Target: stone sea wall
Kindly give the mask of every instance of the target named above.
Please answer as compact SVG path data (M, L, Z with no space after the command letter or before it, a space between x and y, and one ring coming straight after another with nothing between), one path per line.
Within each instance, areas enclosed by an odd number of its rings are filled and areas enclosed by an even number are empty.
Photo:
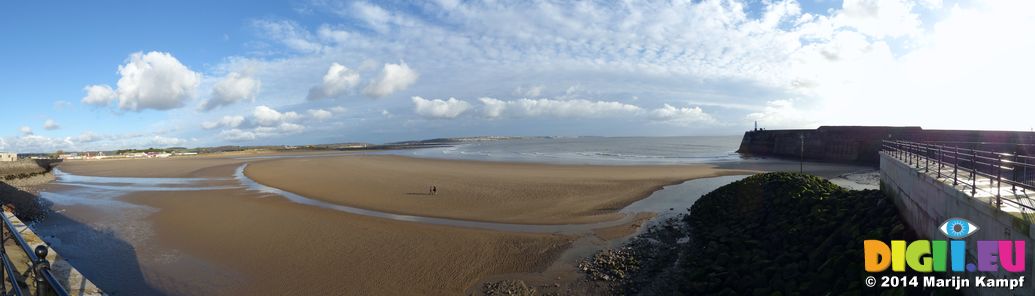
M42 207L40 203L40 199L36 196L39 185L45 184L55 179L50 171L61 160L20 160L12 162L0 162L0 204L14 206L16 214L23 220L32 221L42 215Z
M856 163L878 166L879 162L878 152L883 140L904 140L933 143L985 150L1008 152L1026 155L1035 155L1035 132L960 130L925 130L919 127L853 126L823 126L815 129L781 130L765 130L749 131L745 133L740 146L737 152L750 155L771 156L799 159L803 154L806 160Z

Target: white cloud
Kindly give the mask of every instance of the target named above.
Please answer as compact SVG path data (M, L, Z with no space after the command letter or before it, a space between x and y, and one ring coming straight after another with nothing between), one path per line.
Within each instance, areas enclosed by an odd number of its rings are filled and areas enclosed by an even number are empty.
M485 116L491 118L495 118L500 117L503 113L507 106L507 102L497 99L484 97L479 99L483 104L483 111Z
M490 98L481 98L480 101L484 104L483 111L486 117L492 118L510 115L521 117L533 117L546 116L562 118L587 118L613 116L633 115L642 111L641 107L614 101L593 101L581 99L562 100L552 99L521 99L510 101L506 101Z
M919 16L912 11L916 2L907 0L845 0L842 5L842 9L835 19L838 24L854 28L860 32L877 38L888 37L898 37L908 35L916 35L921 32Z
M81 102L88 105L102 106L106 106L112 102L117 96L114 90L109 85L90 85L83 88L87 95L82 98Z
M386 96L398 91L404 90L413 84L419 78L419 74L408 66L404 61L397 64L386 63L383 68L379 76L366 87L363 90L364 94L371 97L381 97Z
M296 22L284 20L256 20L252 22L252 26L262 31L262 35L277 41L283 44L287 47L293 50L306 53L318 52L323 49L323 45L316 41L314 37L303 27Z
M330 118L333 116L332 112L326 110L320 109L311 109L307 111L311 117L317 120L325 120Z
M217 135L222 139L230 141L248 141L256 139L256 135L253 132L245 131L238 129L232 129L228 130L224 130Z
M217 135L224 140L237 142L244 141L249 141L257 139L273 137L299 133L304 131L305 127L299 124L284 122L282 122L274 126L259 126L252 129L236 129L223 130Z
M74 151L85 151L112 150L130 148L165 147L185 145L190 142L181 138L166 135L167 131L160 130L147 133L134 133L99 135L86 131L77 136L63 137L49 137L32 134L25 134L16 138L0 139L0 143L6 141L8 148L18 152L53 152L57 150Z
M55 121L51 119L48 119L44 122L43 127L46 130L55 130L60 128L60 127Z
M244 116L225 116L218 121L209 122L203 123L203 128L209 129L218 128L224 128L216 135L221 139L234 142L249 141L258 139L267 138L300 133L305 131L305 126L293 122L302 119L302 116L295 112L281 112L267 106L263 105L254 108L252 114L251 123L246 124ZM316 120L320 120L325 113L330 114L330 112L322 109L309 110L310 115Z
M151 138L148 146L153 146L161 148L171 147L176 146L180 146L188 142L186 140L174 137L169 137L156 135Z
M347 112L347 108L340 106L337 106L330 108L330 111L334 113L343 113Z
M286 123L281 123L275 130L270 133L277 134L288 134L302 132L305 128L303 125L291 123ZM258 128L261 129L263 128Z
M299 119L301 116L294 112L280 112L265 105L254 107L253 113L253 117L258 125L267 127L279 125L285 122L292 121Z
M33 133L31 127L27 126L22 126L19 128L19 132L20 132L24 135L32 135Z
M775 100L767 102L764 108L759 112L750 113L745 117L750 121L757 121L759 126L769 129L774 128L814 128L816 124L814 117L807 116L807 113L797 109L792 101L788 100Z
M119 79L117 93L119 102L118 107L123 110L140 111L145 109L166 110L182 107L187 100L193 97L202 75L195 72L185 66L169 53L152 51L145 54L141 52L131 54L125 65L119 66L119 72L122 77Z
M712 116L706 113L699 107L682 107L678 108L665 103L662 108L655 109L651 111L649 117L651 120L671 123L679 125L688 125L698 123L714 123L717 121Z
M213 67L217 73L228 73L242 62L261 64L264 104L289 107L311 120L323 116L303 111L318 108L337 114L330 104L296 101L312 87L325 97L323 71L334 62L355 66L356 80L342 79L346 95L411 97L414 93L443 100L427 100L426 114L410 113L410 101L366 101L348 105L355 110L357 137L400 137L428 132L407 124L407 117L451 115L434 107L449 110L447 97L468 98L468 107L453 118L477 112L479 117L527 119L533 117L592 118L571 129L591 133L632 133L646 124L653 129L673 128L651 122L681 123L728 119L744 127L757 118L764 127L812 127L816 124L954 124L949 120L976 107L1000 128L1026 128L1023 117L998 116L977 100L1020 109L1034 105L1024 95L1023 68L1032 68L1032 39L1016 37L1033 35L1030 3L965 4L928 14L924 10L942 6L938 0L915 4L899 1L845 1L843 9L804 9L795 1L727 1L651 2L635 0L626 2L460 2L420 5L398 11L394 5L316 1L340 6L345 21L303 26L290 21L264 21L255 25L278 44L256 44L256 54ZM559 120L499 120L490 125L501 132L551 132ZM274 120L262 124L247 111L245 124L233 128L245 133L298 130L282 123L309 123ZM415 67L399 62L397 68L418 69L422 75L395 75L384 62L403 58ZM489 129L475 124L461 124L452 133ZM381 110L396 112L401 120L387 120L376 114ZM269 45L283 45L294 51L283 56ZM628 125L614 123L615 116L637 118ZM901 111L940 107L930 114ZM947 106L971 106L954 110L936 105L945 101ZM398 83L398 76L422 82ZM662 105L677 99L690 105ZM571 85L581 86L577 92L563 92ZM903 106L881 111L886 105ZM197 128L198 120L186 125Z
M323 78L321 84L310 88L307 98L309 100L338 97L354 87L359 83L360 77L359 73L344 66L338 63L332 63Z
M344 30L335 29L328 25L325 24L320 26L317 32L318 37L322 40L333 43L342 44L348 41L350 33Z
M51 138L33 134L26 134L14 139L12 145L13 150L19 152L32 152L53 151L73 146L72 143L67 139Z
M534 86L522 86L515 89L513 93L514 95L528 98L532 98L539 97L542 93L544 86L540 85Z
M232 72L214 85L210 99L206 100L200 107L201 110L207 111L222 106L230 105L241 101L248 100L254 101L261 87L261 82L257 79L243 75L237 72Z
M462 114L471 108L471 103L453 98L447 100L435 99L430 100L417 96L415 96L411 98L414 104L414 112L419 115L428 118L448 119L455 118Z
M1004 107L1013 110L1027 110L1035 108L1035 100L1030 99L1026 72L1035 67L1035 39L1017 36L1035 36L1035 1L985 1L966 8L955 6L949 9L943 19L932 26L928 34L914 40L916 47L897 55L887 46L878 41L871 43L870 50L836 61L830 61L814 58L799 70L825 74L816 76L815 97L822 98L817 116L825 124L857 124L912 125L926 128L967 129L1031 130L1032 123L1029 117L1001 115ZM970 118L974 120L961 121L957 118Z
M91 132L87 131L73 138L74 142L83 143L90 143L99 140L98 136Z
M389 27L396 17L386 10L379 6L363 2L354 2L351 10L355 12L354 16L365 22L368 27L381 33L386 33L389 31Z
M242 116L224 116L218 120L214 121L206 121L201 124L204 129L225 128L235 128L239 126L244 122L245 118Z

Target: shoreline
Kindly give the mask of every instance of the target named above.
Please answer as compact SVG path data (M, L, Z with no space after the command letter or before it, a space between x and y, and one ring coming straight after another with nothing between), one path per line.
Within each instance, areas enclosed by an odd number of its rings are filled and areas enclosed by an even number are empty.
M562 165L430 159L390 155L352 156L264 160L250 163L245 171L246 176L261 184L324 202L388 213L480 222L539 225L590 224L622 219L621 209L666 187L695 179L729 175L753 174L758 171L717 169L710 165L650 166ZM433 195L422 192L430 184L439 187L439 194Z
M681 184L686 182L700 179L727 176L749 175L752 173L739 172L727 174L720 174L713 176L708 176L696 177L656 186L650 189L649 192L637 197L626 204L619 206L615 212L618 213L632 204L649 197L655 193L667 187ZM504 224L538 226L578 225L588 225L619 221L625 219L625 214L614 219L579 223L550 224L546 223L506 223ZM446 219L460 221L484 223L502 223L502 222L491 220L483 220L455 218L431 214L429 215L420 215L414 217L423 218ZM298 193L265 184L259 183L259 184L282 191L319 201L331 203L331 201L302 195ZM416 215L411 213L407 213L387 211L378 211L376 212L398 215ZM334 204L365 210L375 211L375 210L347 204L334 203ZM610 226L603 226L599 229L618 227L625 224ZM456 227L465 227L463 226L453 226Z
M643 216L599 229L570 234L525 233L395 221L318 208L271 194L236 186L228 189L191 191L123 191L109 197L118 204L56 204L51 207L63 218L40 227L56 231L61 240L72 242L116 242L110 247L87 247L81 243L54 246L64 255L68 254L89 275L114 271L117 276L98 277L97 283L124 291L162 291L173 294L187 294L180 284L191 283L189 290L216 293L255 293L306 294L285 288L304 284L306 289L362 291L366 293L450 294L478 292L485 283L518 275L541 278L545 284L559 277L576 280L582 278L573 265L597 250L611 247L641 232L653 218ZM72 174L199 179L199 186L238 184L231 175L241 165L275 164L277 175L314 179L283 167L308 168L314 163L325 164L334 169L315 169L320 174L334 177L314 180L318 183L330 181L332 191L351 175L371 173L364 165L387 165L378 161L345 167L333 159L389 159L385 173L354 183L369 187L387 185L396 195L384 198L390 201L444 204L483 215L502 223L520 223L498 220L502 212L492 204L509 205L490 198L448 198L449 191L467 189L449 184L450 180L479 183L514 175L518 189L531 189L538 193L561 189L584 199L553 200L551 195L522 197L525 207L560 208L567 215L585 215L597 218L626 216L620 210L669 186L716 175L715 171L746 173L792 165L787 163L716 170L713 165L651 166L635 175L628 172L644 169L622 165L616 166L513 163L472 160L444 160L391 155L354 155L346 156L307 154L275 159L200 158L156 160L70 161L60 167ZM410 176L396 168L444 178L432 180L442 191L438 196L410 196L402 182L378 180L379 176L406 180ZM516 217L546 226L556 222L532 218L550 216L550 211ZM93 188L55 184L52 188L73 195ZM615 198L613 186L627 186L624 182L636 182L639 191L625 189L623 198ZM604 186L606 195L581 194L585 190ZM110 260L131 267L126 271L111 270ZM489 185L514 188L515 183L488 182ZM298 274L285 275L281 269L290 266ZM106 229L107 225L122 225L97 234L95 229ZM342 167L350 168L351 174L338 174ZM685 174L694 169L701 170L687 179ZM80 239L85 235L99 236L96 240ZM123 279L134 279L135 284L122 284ZM420 208L435 215L437 208ZM78 196L95 199L95 193ZM650 179L663 174L665 180ZM318 254L298 257L289 254ZM96 253L106 248L113 253ZM89 259L106 258L104 263ZM211 270L202 274L191 270ZM312 198L317 196L291 191ZM63 228L59 222L73 225ZM410 283L404 287L393 283Z

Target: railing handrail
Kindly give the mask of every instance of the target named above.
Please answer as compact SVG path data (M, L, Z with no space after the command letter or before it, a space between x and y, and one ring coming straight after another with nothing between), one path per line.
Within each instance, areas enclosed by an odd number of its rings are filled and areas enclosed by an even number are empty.
M1035 190L1035 180L1030 178L1035 175L1035 157L1004 152L981 150L956 146L948 146L929 143L898 140L884 140L881 148L894 156L911 165L915 164L918 169L922 167L924 171L928 172L932 164L936 167L938 178L942 176L941 168L946 167L952 169L953 186L962 185L964 189L969 187L972 195L976 195L977 189L995 196L996 206L1001 209L1002 202L1001 193L1003 184L1011 187L1006 190L1014 191L1019 187L1021 191ZM977 186L977 180L978 176L987 178L990 187L994 184L996 188L982 189ZM1035 212L1035 207L1029 206L1010 199L1004 199L1010 203ZM964 175L969 174L970 178L966 179L961 183L958 175L961 169ZM1023 173L1020 181L1015 179L1018 173ZM1032 168L1031 174L1026 170ZM1005 171L1008 175L1004 176Z
M48 265L43 266L34 272L37 277L42 277L42 281L37 280L37 286L44 283L50 287L50 292L60 296L66 296L70 294L67 291L52 273L49 267L49 263L45 261L47 258L40 258L36 254L16 229L11 221L7 218L6 213L0 213L0 217L3 221L3 225L0 226L4 228L11 234L10 236L26 254L29 260L33 263L32 267L37 267L37 264L43 263ZM13 289L18 290L17 294L21 295L20 288L12 281ZM9 258L2 258L5 260L4 265L10 264ZM7 257L5 252L4 257ZM1 229L0 231L5 231Z

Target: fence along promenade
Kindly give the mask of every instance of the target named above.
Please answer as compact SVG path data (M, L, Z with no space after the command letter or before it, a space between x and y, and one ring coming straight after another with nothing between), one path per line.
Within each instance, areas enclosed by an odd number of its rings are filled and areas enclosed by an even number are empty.
M941 144L892 140L884 140L882 146L882 152L911 166L918 171L967 193L972 197L986 202L991 206L1003 211L1017 216L1029 222L1035 221L1035 202L1031 198L1031 194L1035 192L1035 157L1022 155L1013 152L991 151L962 146L974 146L979 143L971 143Z
M4 212L0 212L0 244L0 260L3 266L0 270L2 277L0 281L0 294L5 295L47 295L68 296L68 292L61 284L51 271L50 264L47 260L48 248L44 245L39 245L35 249L31 248L8 217L5 209ZM12 241L17 249L24 252L24 256L31 265L27 266L27 272L19 272L18 260L13 260L7 250L8 241ZM23 254L18 254L20 258Z

